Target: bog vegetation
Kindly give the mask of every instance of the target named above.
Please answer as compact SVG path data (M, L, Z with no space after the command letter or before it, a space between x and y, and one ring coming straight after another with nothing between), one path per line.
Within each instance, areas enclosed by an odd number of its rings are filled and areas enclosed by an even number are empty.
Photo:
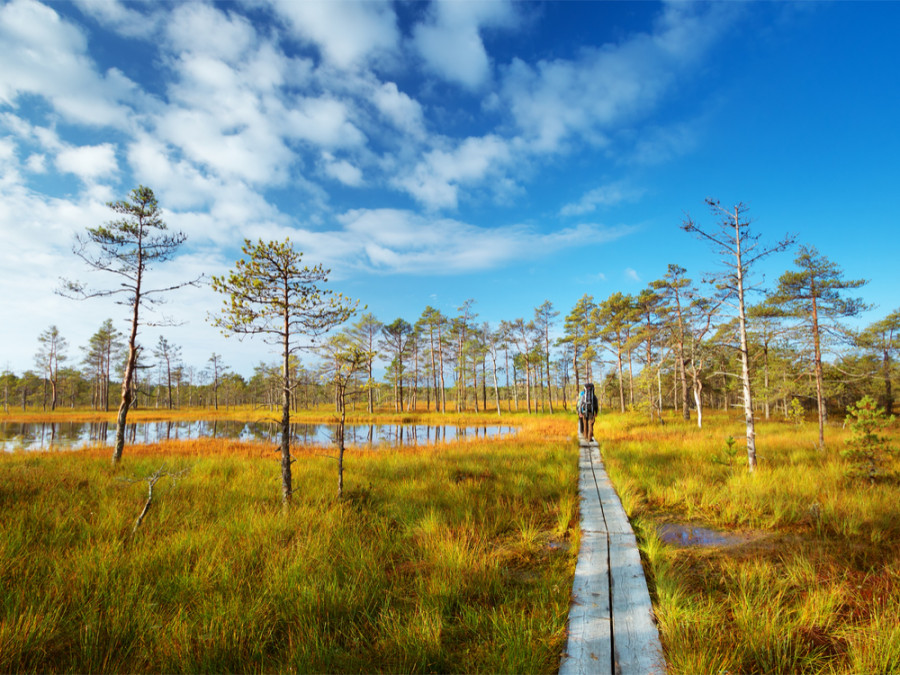
M743 423L733 414L715 413L700 430L682 423L650 424L633 416L608 416L598 420L596 431L609 474L636 529L650 574L655 609L670 673L891 673L900 671L900 521L897 517L900 461L888 448L897 441L897 429L882 430L878 476L869 480L868 457L860 463L851 453L821 453L818 447L818 426L814 418L794 422L777 420L759 424L760 457L758 470L750 475L741 461L734 461L729 441ZM717 545L673 545L660 541L659 526L701 526L730 536L727 543ZM857 415L850 415L846 427L836 424L827 427L836 447L872 447L870 430L850 427Z
M7 453L0 457L0 671L5 672L284 672L547 672L555 670L563 644L578 535L577 512L577 452L556 423L511 442L472 441L426 449L347 452L348 482L343 499L337 499L333 457L298 448L292 509L283 510L277 497L278 463L270 445L201 440L132 447L121 464L110 468L105 447L69 453ZM149 483L155 478L152 506L146 510Z
M341 300L341 323L311 352L293 348L294 328L325 327L274 292L291 274L252 281L238 262L230 282L216 280L227 301L219 322L235 333L265 314L294 324L273 334L283 345L279 363L260 362L251 374L236 373L214 352L205 364L183 362L174 329L137 342L137 310L131 318L128 344L110 318L81 349L72 351L56 325L37 336L35 369L2 373L4 419L47 415L86 418L108 414L111 389L119 388L132 417L207 416L295 419L505 418L530 429L516 439L377 453L337 449L342 471L337 479L333 458L281 443L282 509L275 498L277 469L271 447L198 441L134 447L126 464L108 468L96 449L68 454L14 453L0 457L0 567L3 571L0 670L218 670L554 671L562 645L577 543L577 452L570 409L582 383L594 381L603 412L595 430L611 475L641 539L668 662L674 672L897 672L900 668L900 589L896 433L893 417L900 309L860 328L845 322L870 307L856 293L866 281L846 278L838 265L807 244L796 247L792 265L751 305L755 261L793 247L791 237L768 246L751 233L744 204L726 209L709 200L718 228L688 218L682 227L709 242L727 270L707 283L675 263L637 295L581 296L565 314L546 301L531 316L479 322L474 299L450 313L426 306L419 317L377 317ZM660 542L658 524L695 524L742 533L735 545L684 549ZM300 260L290 242L246 243L245 253L279 249L287 260ZM306 293L323 298L327 271L315 267ZM153 487L153 506L136 525Z

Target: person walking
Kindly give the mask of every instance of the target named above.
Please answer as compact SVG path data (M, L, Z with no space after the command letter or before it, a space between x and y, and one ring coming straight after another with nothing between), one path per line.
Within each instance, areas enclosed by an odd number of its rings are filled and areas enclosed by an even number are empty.
M590 442L593 441L593 429L595 417L599 407L599 403L594 391L594 387L593 383L586 383L583 389L579 394L578 403L576 408L578 416L579 426L579 434Z

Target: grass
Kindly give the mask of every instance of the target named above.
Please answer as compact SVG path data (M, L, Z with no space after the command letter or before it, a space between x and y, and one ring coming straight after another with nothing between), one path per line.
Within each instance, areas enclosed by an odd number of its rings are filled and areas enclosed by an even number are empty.
M0 457L0 671L555 672L564 641L572 576L579 542L574 419L569 415L503 415L500 422L520 427L515 439L450 443L422 449L350 451L347 458L347 498L337 503L335 465L324 449L297 448L295 503L287 514L280 510L277 459L269 446L227 441L184 441L126 448L124 467L110 468L108 447L61 453L11 453ZM840 454L850 430L827 428L828 452L818 451L814 424L758 423L759 468L752 476L746 471L740 418L707 412L703 429L670 417L662 427L635 415L603 415L595 429L608 471L638 534L670 673L900 673L900 464L896 457L876 485L858 479ZM656 529L662 523L688 523L745 535L740 544L715 547L676 547L660 542ZM491 424L496 414L356 414L359 422ZM146 478L164 463L171 473L190 468L178 481L160 480L153 508L135 535L130 532L147 496ZM331 411L298 414L298 421L329 421ZM737 438L735 456L728 452L727 437Z
M596 428L607 468L636 529L648 567L657 616L670 673L900 673L900 485L896 477L900 464L895 459L889 476L872 485L852 477L853 469L839 454L850 432L831 426L825 435L831 449L824 453L816 449L815 425L798 427L779 422L757 424L760 466L752 476L746 469L746 456L728 465L725 439L732 435L741 446L742 423L735 416L705 415L704 429L670 418L665 426L651 425L633 416L602 417ZM668 522L689 523L747 535L743 543L722 547L674 547L660 542L656 526Z
M196 440L126 448L123 466L111 468L106 447L66 453L8 453L0 456L0 672L555 672L563 645L577 544L577 451L567 436L572 426L552 417L527 423L516 440L451 443L427 449L347 453L345 499L337 502L335 463L319 450L296 450L294 506L285 513L280 507L278 465L271 447L246 443ZM134 535L131 529L148 496L146 478L163 465L172 473L189 470L176 480L167 476L156 484L152 508Z

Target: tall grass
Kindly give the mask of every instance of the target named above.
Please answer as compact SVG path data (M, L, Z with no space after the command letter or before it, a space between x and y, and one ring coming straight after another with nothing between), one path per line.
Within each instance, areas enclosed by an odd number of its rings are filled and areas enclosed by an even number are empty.
M106 448L64 453L14 453L0 456L0 672L273 672L555 672L563 644L576 549L558 543L577 539L577 451L571 443L529 440L527 436L516 440L449 444L432 449L347 453L345 500L336 500L335 462L320 451L296 451L294 506L284 512L279 503L277 463L269 447L233 442L193 441L132 448L121 468L109 468ZM142 525L132 534L134 523L147 498L146 477L164 465L169 473L187 472L177 479L165 477L156 484L153 504Z
M671 419L663 426L646 424L634 417L610 416L600 419L596 429L609 473L636 528L648 565L665 653L672 673L730 672L749 673L900 673L900 487L896 475L900 462L889 468L895 473L872 486L853 477L852 467L839 456L848 432L832 426L825 435L831 449L824 453L816 449L816 429L775 422L757 424L760 468L750 475L740 452L729 466L726 437L741 439L742 423L729 415L707 415L703 429ZM663 544L657 536L657 525L669 522L689 523L745 534L744 539L730 546L685 548Z

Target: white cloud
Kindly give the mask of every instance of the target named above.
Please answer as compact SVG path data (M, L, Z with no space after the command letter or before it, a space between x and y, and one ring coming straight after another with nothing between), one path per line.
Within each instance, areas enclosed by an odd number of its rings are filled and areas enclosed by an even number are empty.
M445 79L469 89L477 89L489 80L491 73L490 59L481 37L480 30L486 27L511 27L515 21L513 5L505 1L481 2L461 2L449 0L436 0L431 6L428 19L413 29L413 46L423 59L428 69Z
M626 268L624 272L624 276L629 280L639 282L641 282L641 278L635 270L631 268Z
M31 0L14 0L0 8L0 79L0 102L13 106L21 94L32 94L46 98L56 110L72 121L85 124L123 127L127 125L130 110L120 102L133 96L134 84L115 68L100 76L87 53L87 40L81 29L64 20L51 8Z
M715 5L710 8L684 3L668 4L653 32L637 34L618 44L584 50L576 60L543 60L532 66L520 59L514 59L504 73L501 97L508 107L520 131L536 150L554 152L565 149L565 144L577 136L600 148L607 143L609 133L624 124L632 124L654 106L673 83L677 73L696 59L723 30L732 9Z
M94 146L85 146L73 147L62 150L55 158L56 167L61 171L76 175L85 182L90 182L102 177L107 177L116 174L118 170L118 165L115 152L115 148L110 142Z
M256 39L256 31L247 19L231 12L225 13L205 4L191 3L176 6L166 23L166 29L172 48L177 52L189 52L206 55L230 63L235 63L252 47Z
M374 90L372 99L377 109L399 129L415 137L421 137L424 133L424 115L421 105L409 96L399 90L396 84L392 82L387 82Z
M451 151L433 150L406 175L398 178L396 184L403 188L418 201L429 208L456 208L458 201L458 191L460 186L478 183L510 162L512 155L506 141L498 136L490 135L483 137L468 138Z
M127 37L147 38L153 35L162 21L164 16L159 12L146 13L138 11L132 7L128 7L118 0L73 0L83 13L94 18L101 24ZM153 9L153 3L145 3L144 8Z
M296 107L287 112L285 118L286 127L285 132L291 137L307 141L322 147L334 148L358 146L365 143L365 136L349 119L350 110L347 104L326 96L321 98L301 98L296 101Z
M390 3L377 0L365 1L349 0L270 0L275 11L287 20L295 35L317 45L324 59L330 63L344 69L358 66L365 60L396 49L399 38L396 18Z
M26 161L26 167L31 173L41 174L45 173L47 169L46 162L46 155L34 153L29 156Z
M357 167L344 160L337 160L329 153L323 153L324 169L325 173L333 178L346 185L353 187L360 187L363 183L363 175L361 170Z
M576 202L565 205L560 211L560 215L565 216L581 215L596 211L599 207L610 206L638 199L644 192L643 190L630 188L622 181L617 181L591 190L585 194Z
M360 209L346 212L339 219L350 235L342 247L342 255L356 259L360 265L376 271L404 273L453 274L497 267L521 260L537 259L557 251L580 245L588 239L597 245L629 234L634 230L626 227L606 228L589 223L544 234L526 225L517 225L486 228L447 218L431 218L410 211L390 209ZM356 251L348 251L351 241Z

